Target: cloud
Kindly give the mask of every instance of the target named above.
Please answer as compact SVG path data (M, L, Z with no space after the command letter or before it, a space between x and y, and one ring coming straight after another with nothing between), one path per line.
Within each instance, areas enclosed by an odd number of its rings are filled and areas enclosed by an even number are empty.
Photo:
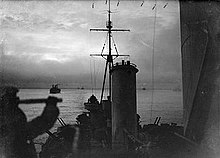
M48 82L58 80L69 83L76 82L90 82L91 65L89 57L89 53L100 53L106 38L106 33L93 33L89 32L89 28L105 28L105 23L107 15L105 9L108 7L104 3L97 1L93 10L91 7L91 2L81 1L61 1L63 2L55 1L31 1L27 2L23 1L2 1L0 9L0 25L3 33L0 35L5 38L4 46L4 55L0 58L4 60L4 76L12 82L16 82L10 78L17 78L19 83L42 82ZM146 2L143 7L138 6L141 4L132 1L126 2L122 1L118 7L112 3L112 9L117 12L112 15L114 28L124 28L131 29L131 33L114 33L114 39L120 54L130 54L132 62L137 63L139 69L138 80L145 82L151 80L152 61L153 37L155 14L155 10L151 10L154 2ZM156 31L155 42L155 74L158 79L175 80L180 77L179 54L179 31L178 8L176 2L170 2L166 9L163 9L163 2L158 2L157 7L157 21L155 27ZM96 67L101 73L105 66L102 64ZM101 74L97 79L102 80ZM100 61L98 57L94 60Z
M164 27L161 25L157 26L155 33L155 37L153 35L154 30L152 26L147 29L143 29L142 33L134 31L129 36L129 38L124 38L125 41L123 51L125 52L129 52L133 61L133 62L137 63L139 70L138 76L139 80L143 82L150 81L152 78L152 69L154 70L155 80L166 82L170 82L170 81L174 82L179 81L181 77L180 56L180 28L178 19L175 24L170 25L170 27ZM154 46L153 45L153 39L155 38ZM152 55L154 50L154 59ZM140 27L144 27L144 25ZM162 19L157 19L160 20Z

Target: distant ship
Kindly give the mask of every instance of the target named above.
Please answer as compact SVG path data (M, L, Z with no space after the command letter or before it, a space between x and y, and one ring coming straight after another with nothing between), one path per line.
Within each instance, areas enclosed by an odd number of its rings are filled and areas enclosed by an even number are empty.
M53 84L51 88L50 89L50 94L54 94L59 93L62 91L60 90L62 89L58 88L58 84L54 85Z

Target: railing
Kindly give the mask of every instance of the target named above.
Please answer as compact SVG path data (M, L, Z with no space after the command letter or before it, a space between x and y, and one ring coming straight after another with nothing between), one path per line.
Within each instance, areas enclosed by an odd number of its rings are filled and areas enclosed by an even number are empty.
M133 63L130 63L130 61L124 62L123 60L122 62L118 62L114 64L114 66L125 65L130 65L135 67L136 69L137 65Z

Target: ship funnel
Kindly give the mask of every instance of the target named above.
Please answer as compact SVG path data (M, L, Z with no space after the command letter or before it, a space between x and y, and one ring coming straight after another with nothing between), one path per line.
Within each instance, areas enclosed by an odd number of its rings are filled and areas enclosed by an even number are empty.
M137 116L136 94L136 74L138 70L134 64L131 65L129 60L126 65L123 59L122 62L118 63L113 66L111 71L112 75L112 146L113 148L117 148L125 143L125 137L124 132L125 130L129 132L131 134L136 137L137 133L137 121L136 114Z

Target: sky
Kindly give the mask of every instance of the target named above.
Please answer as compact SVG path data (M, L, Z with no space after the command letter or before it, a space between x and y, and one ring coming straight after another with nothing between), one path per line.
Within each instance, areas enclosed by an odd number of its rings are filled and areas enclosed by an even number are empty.
M63 87L75 87L80 86L97 88L101 86L103 75L105 60L100 57L90 57L90 54L100 54L106 38L106 32L90 32L89 28L105 28L108 7L104 1L94 1L0 1L0 62L1 83L6 84L15 85L19 87L48 87L54 83L58 83ZM181 79L180 44L179 5L177 1L147 1L141 6L142 1L121 1L117 7L118 1L112 1L111 5L112 11L112 19L114 28L119 28L130 29L130 32L113 33L114 40L116 44L119 54L130 55L130 58L118 58L115 62L126 59L136 64L139 71L137 74L138 85L147 86L152 80L152 69L154 73L155 83L179 83ZM107 53L107 47L103 51ZM113 54L117 52L113 51Z

